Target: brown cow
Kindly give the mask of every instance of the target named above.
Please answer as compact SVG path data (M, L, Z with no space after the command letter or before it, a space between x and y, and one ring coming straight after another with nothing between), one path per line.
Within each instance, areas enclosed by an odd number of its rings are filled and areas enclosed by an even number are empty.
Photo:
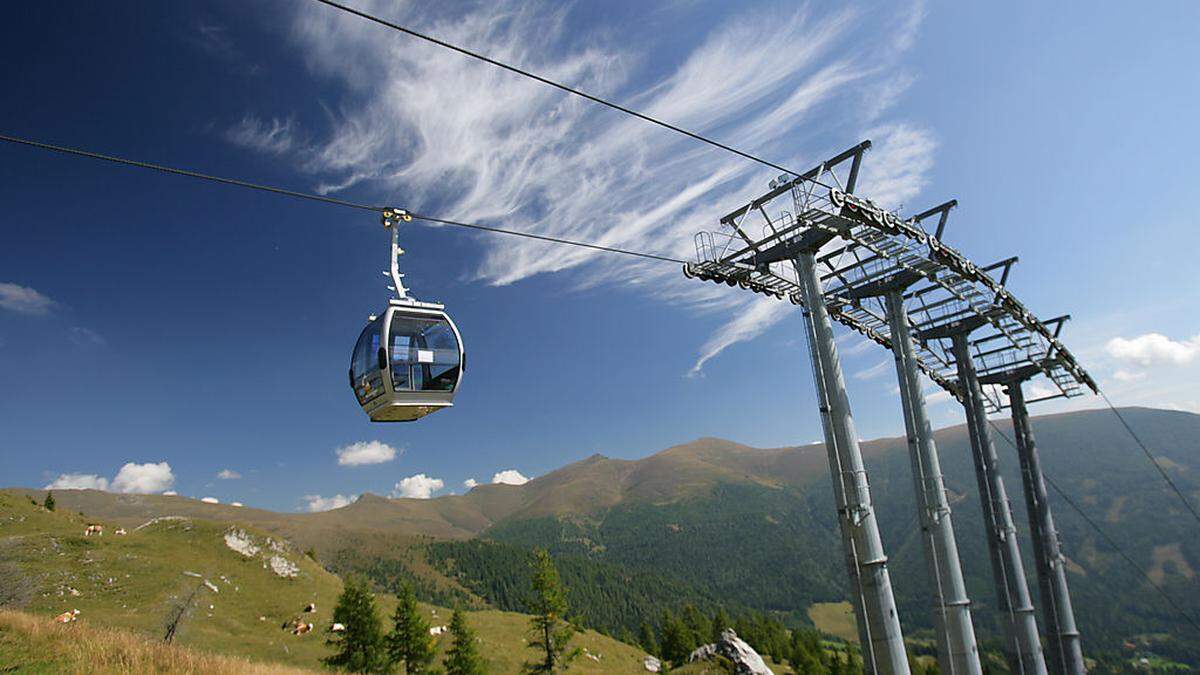
M66 611L54 618L54 621L60 623L70 623L76 621L79 614L78 608L70 611Z
M90 536L94 534L99 536L103 536L103 526L99 524L88 524L85 530L85 536Z

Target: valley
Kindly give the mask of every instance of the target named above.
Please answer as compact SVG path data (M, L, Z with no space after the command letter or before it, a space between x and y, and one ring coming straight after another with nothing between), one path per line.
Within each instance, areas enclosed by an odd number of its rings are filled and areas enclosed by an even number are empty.
M104 624L150 635L160 633L169 606L201 582L210 582L180 633L181 645L309 668L327 651L320 638L297 639L279 628L309 601L330 609L346 574L363 574L375 584L385 613L397 583L411 583L433 619L454 606L466 608L484 640L495 640L497 654L513 651L525 628L530 549L540 546L551 551L568 591L573 621L590 628L588 649L639 670L642 650L631 645L644 623L659 625L665 611L678 614L688 607L821 630L831 639L854 640L823 446L759 449L708 437L636 461L593 456L519 485L482 485L463 495L421 500L362 495L351 505L318 514L280 513L159 495L128 495L86 490L55 491L59 513L40 512L29 501L43 498L42 490L14 489L1 493L0 572L31 592L1 601L42 617L78 607L82 621L102 616ZM1200 615L1200 538L1186 535L1193 526L1109 412L1087 411L1036 418L1033 424L1047 473L1188 611ZM1200 637L1188 633L1153 590L1057 495L1052 495L1086 654L1121 664L1143 653L1198 664ZM904 624L914 654L931 654L932 632L904 438L865 442L863 447ZM965 431L958 426L936 432L980 641L994 654L999 645L988 563ZM1129 408L1124 412L1192 498L1200 498L1200 415ZM263 551L276 544L297 571L296 579L280 578L263 558L242 556L222 542L231 529L243 528ZM1015 456L1002 439L995 440L1011 495L1020 493ZM82 526L93 520L131 531L126 537L81 538ZM1019 532L1027 530L1022 503L1013 500Z

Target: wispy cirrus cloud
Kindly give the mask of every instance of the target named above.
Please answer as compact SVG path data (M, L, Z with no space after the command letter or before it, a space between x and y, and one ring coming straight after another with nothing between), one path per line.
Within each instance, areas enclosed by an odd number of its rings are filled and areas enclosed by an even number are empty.
M780 321L793 307L789 304L761 297L755 299L747 306L740 308L740 312L734 319L717 330L701 348L699 357L689 372L689 377L696 377L701 375L705 364L733 344L753 338Z
M298 125L246 115L229 141L295 159L325 193L354 188L374 193L418 195L408 208L532 232L690 258L694 232L714 228L717 215L760 192L776 172L493 67L425 43L402 39L365 21L315 5L300 5L293 17L291 35L314 73L342 84L348 93L327 107L328 130L311 130L300 144ZM897 54L910 45L924 12L919 3L895 16L885 38L857 33L863 23L854 9L823 11L807 4L782 13L747 9L725 19L671 71L650 71L654 44L633 46L599 29L582 30L571 22L570 7L501 1L475 6L467 14L423 11L419 6L360 1L356 6L633 107L799 169L855 142L869 126L876 144L864 169L863 183L881 205L910 200L923 185L935 146L931 134L912 124L876 120L912 79L896 67ZM683 279L676 267L533 241L489 238L474 278L495 285L512 284L536 275L570 271L575 287L617 282L707 312L727 313L733 317L701 346L693 375L730 345L753 338L785 316L785 306Z
M238 122L228 128L224 133L224 138L233 145L269 154L282 155L299 145L294 135L294 120L290 117L285 119L273 118L265 121L254 115L247 114Z
M888 370L891 363L891 359L885 359L867 368L858 371L853 374L855 379L866 380L875 378L885 374Z

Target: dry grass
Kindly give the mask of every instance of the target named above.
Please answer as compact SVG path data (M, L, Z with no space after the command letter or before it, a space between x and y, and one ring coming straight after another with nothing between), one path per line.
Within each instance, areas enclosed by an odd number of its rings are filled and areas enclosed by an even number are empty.
M836 603L813 603L809 608L807 613L817 629L828 634L839 637L849 642L858 643L858 636L856 620L850 602L838 602Z
M274 664L257 663L241 658L222 656L151 640L127 631L88 625L82 621L69 624L57 624L47 617L0 609L0 662L21 672L132 673L208 674L213 673L265 674L272 673L308 673L315 672Z

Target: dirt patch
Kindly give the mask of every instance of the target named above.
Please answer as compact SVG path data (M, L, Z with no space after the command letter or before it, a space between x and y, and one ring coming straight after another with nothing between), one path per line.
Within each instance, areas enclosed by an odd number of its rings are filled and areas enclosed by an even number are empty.
M806 612L816 628L821 631L841 638L850 642L858 643L857 625L853 611L849 602L839 602L835 603L813 603Z
M1152 550L1152 565L1148 572L1149 578L1157 584L1162 584L1167 573L1177 574L1189 580L1193 579L1197 575L1183 555L1179 543L1157 546Z
M1106 522L1113 523L1120 522L1121 512L1129 498L1125 495L1121 495L1116 497L1106 514L1105 517Z

